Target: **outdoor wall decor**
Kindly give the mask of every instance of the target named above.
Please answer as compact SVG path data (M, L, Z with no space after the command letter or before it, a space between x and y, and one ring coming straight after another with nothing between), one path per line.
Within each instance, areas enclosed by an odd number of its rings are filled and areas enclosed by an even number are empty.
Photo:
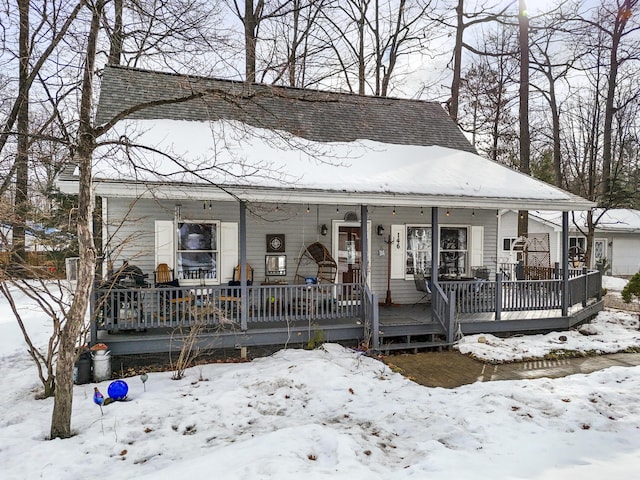
M285 234L266 234L266 251L269 253L281 253L285 251Z

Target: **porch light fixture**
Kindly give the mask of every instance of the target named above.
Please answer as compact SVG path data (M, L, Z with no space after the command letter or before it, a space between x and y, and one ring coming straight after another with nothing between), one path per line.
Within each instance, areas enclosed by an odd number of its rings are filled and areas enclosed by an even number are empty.
M421 207L420 214L422 217L424 214L423 207Z
M447 217L450 216L450 210L448 210L447 209L446 214Z
M396 210L395 205L392 212L392 215L396 215Z
M382 236L384 232L384 228L383 225L378 225L377 228L377 234L378 236Z
M310 213L310 207L308 204L306 211L306 213Z
M328 232L328 228L326 224L323 224L321 227L320 232L322 236L326 236Z

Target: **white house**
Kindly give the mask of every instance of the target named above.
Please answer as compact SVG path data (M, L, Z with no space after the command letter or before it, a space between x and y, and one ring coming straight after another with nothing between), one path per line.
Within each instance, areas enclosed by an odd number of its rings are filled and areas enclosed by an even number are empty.
M591 253L591 265L596 266L604 263L606 273L617 276L631 276L640 270L640 211L631 209L611 209L607 210L595 209L594 216L597 222ZM560 212L535 210L529 212L529 234L548 235L550 260L551 264L561 261L562 222ZM500 262L508 263L514 257L513 246L517 238L517 210L502 210L500 214L499 239L497 255ZM569 245L572 252L586 252L586 211L575 211L569 217Z

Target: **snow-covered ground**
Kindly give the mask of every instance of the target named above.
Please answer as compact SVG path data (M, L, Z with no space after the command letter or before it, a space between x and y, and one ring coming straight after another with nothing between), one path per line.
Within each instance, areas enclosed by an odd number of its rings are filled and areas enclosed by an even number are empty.
M172 478L265 479L333 478L356 479L602 479L636 479L640 470L640 367L615 367L587 375L574 375L566 378L476 383L453 389L429 388L417 385L375 359L330 343L315 351L287 350L246 363L212 364L191 368L183 380L171 380L171 372L151 373L145 385L139 377L128 378L128 400L103 407L104 416L92 401L94 385L106 395L110 382L75 386L72 423L76 436L66 440L47 440L53 400L34 400L38 380L6 301L0 296L0 472L0 479ZM501 340L485 334L487 342L480 343L477 336L463 338L460 349L486 359L505 361L533 357L558 348L607 352L640 345L637 314L605 310L591 324L594 335L566 332ZM20 309L37 344L43 344L49 331L46 318L21 297ZM614 287L615 279L606 278L607 289L622 289L624 282ZM560 334L568 339L558 344Z

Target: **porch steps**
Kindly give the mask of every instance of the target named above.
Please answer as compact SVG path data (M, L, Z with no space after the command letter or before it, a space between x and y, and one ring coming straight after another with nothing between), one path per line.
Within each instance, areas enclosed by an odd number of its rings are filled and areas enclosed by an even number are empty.
M443 330L437 325L433 323L411 323L405 324L398 324L381 326L379 333L380 344L379 351L386 353L392 351L407 350L415 352L425 349L442 349L448 347Z
M427 349L434 349L441 350L449 346L443 341L413 341L410 339L405 342L397 342L381 343L380 347L380 351L387 353L391 351L407 350L416 353L420 350Z

